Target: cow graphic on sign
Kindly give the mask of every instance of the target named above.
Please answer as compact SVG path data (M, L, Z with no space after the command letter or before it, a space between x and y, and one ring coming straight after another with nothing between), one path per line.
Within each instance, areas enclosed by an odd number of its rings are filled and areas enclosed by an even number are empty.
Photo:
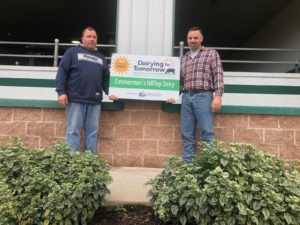
M172 75L176 74L175 73L174 63L173 59L169 58L167 58L164 62L164 66L167 67L166 72L165 70L165 74Z
M175 69L173 68L168 68L165 73L166 74L175 74Z

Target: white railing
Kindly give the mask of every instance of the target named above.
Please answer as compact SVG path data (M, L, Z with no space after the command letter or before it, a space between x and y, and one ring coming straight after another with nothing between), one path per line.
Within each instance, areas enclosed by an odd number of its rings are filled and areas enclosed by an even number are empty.
M222 63L246 64L279 64L294 65L294 70L297 74L299 72L300 62L300 60L278 60L274 61L268 60L240 60L238 59L234 60L230 60L222 59ZM244 48L224 47L210 47L219 51L234 51L247 52L245 51L252 52L265 52L263 53L270 52L274 52L281 53L285 52L292 53L299 53L300 56L300 50L298 49L290 49L270 48ZM185 51L189 49L189 47L188 46L184 46L184 42L182 40L179 44L179 46L175 46L174 49L177 49L179 52L179 56L182 57Z
M20 42L0 41L0 63L2 62L1 58L17 58L38 59L44 59L53 60L51 64L56 67L60 58L62 58L62 54L58 53L63 53L62 49L64 50L68 47L72 46L76 46L76 44L66 43L60 43L59 39L55 39L53 43L37 42ZM300 60L247 60L233 59L226 59L222 59L222 63L243 64L282 64L293 65L294 69L294 72L299 72ZM290 53L300 53L300 49L291 49L269 48L245 48L223 47L211 47L219 51L250 52L264 52L262 53L272 52L283 53L281 52ZM109 54L104 54L109 62L110 61L112 52L115 52L117 46L110 44L98 44L97 47L102 51L109 51ZM25 46L29 50L33 51L39 48L45 48L48 50L42 53L36 51L33 54L29 51L25 53L12 53L11 49L12 47L21 46L21 45ZM174 46L174 55L177 55L181 57L188 48L187 46L184 46L184 42L181 41L178 46ZM14 65L19 65L19 61L14 61Z
M13 58L26 58L31 59L38 58L51 59L53 60L53 65L55 68L58 64L58 60L63 57L61 56L63 55L59 55L59 49L64 48L78 45L79 44L65 43L61 43L60 44L59 39L54 39L54 43L34 42L16 42L4 41L0 41L0 57ZM10 47L23 45L29 49L34 49L38 47L47 48L48 52L48 54L41 54L37 52L34 54L27 53L19 54L5 53L1 53L1 46L5 46L9 46L7 49L10 49ZM115 49L115 45L102 44L98 44L96 48L103 49L109 49L113 50ZM106 60L110 60L110 56L106 56ZM53 53L54 54L50 54L51 48ZM15 64L18 65L18 61L15 61ZM2 49L6 49L5 48L2 47ZM11 50L7 50L5 51L9 51Z

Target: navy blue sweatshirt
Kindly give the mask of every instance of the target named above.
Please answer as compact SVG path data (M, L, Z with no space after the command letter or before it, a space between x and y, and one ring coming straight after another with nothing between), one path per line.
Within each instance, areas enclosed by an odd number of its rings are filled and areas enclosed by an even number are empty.
M75 102L93 104L100 104L102 99L102 90L108 95L109 82L109 78L110 74L108 66L104 56L96 50L92 51L88 50L82 46L76 46L68 49L65 53L59 65L56 77L56 91L58 95L67 94L69 102Z

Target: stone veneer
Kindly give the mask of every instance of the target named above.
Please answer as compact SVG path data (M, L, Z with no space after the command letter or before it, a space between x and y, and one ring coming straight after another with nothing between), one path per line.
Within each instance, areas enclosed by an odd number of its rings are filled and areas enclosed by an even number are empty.
M175 112L162 112L160 102L130 101L126 101L124 111L102 111L101 118L101 129L99 135L98 150L98 154L106 160L113 166L146 167L163 167L166 159L172 155L181 155L181 139L179 125L179 113ZM220 114L215 115L214 123L216 138L227 145L232 142L247 143L252 143L260 149L285 159L300 159L300 116L258 115L234 114ZM64 140L66 123L65 122L65 113L63 109L18 108L0 107L0 144L5 145L9 136L17 136L22 138L29 147L45 147L50 145L57 140Z

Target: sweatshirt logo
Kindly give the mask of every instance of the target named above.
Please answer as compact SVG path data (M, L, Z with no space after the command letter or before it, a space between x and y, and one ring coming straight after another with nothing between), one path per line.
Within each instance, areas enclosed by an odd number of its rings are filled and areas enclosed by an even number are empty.
M102 59L92 55L82 53L78 53L78 60L82 60L91 62L96 63L102 65L103 65L103 61Z

